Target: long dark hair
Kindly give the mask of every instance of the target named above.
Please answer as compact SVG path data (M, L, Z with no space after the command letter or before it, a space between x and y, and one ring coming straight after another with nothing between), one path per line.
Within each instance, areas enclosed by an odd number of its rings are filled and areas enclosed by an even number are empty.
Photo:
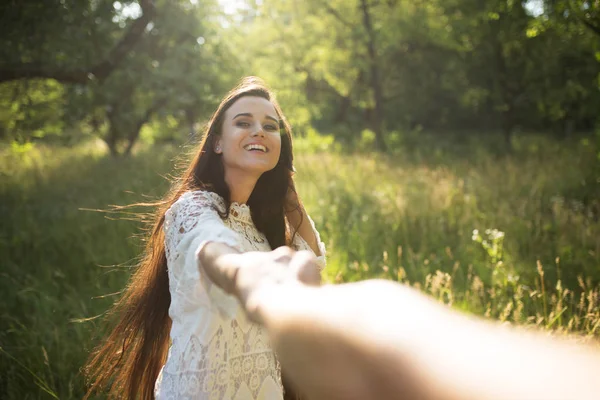
M168 351L171 322L168 312L170 299L163 227L165 213L182 194L191 190L210 190L220 195L229 206L230 192L224 178L224 170L221 157L213 151L215 143L221 133L226 111L241 97L251 96L265 98L273 104L280 120L281 142L280 158L275 168L262 174L247 202L255 225L266 237L271 248L290 245L297 227L286 228L286 211L295 206L286 204L286 197L289 188L294 189L293 176L293 160L291 130L272 92L259 78L248 77L226 95L210 120L198 150L190 165L172 187L170 191L161 202L138 204L155 207L154 219L147 240L143 256L121 297L108 314L116 324L106 339L93 353L84 371L91 383L86 398L96 391L106 389L110 398L117 398L151 400L155 383Z

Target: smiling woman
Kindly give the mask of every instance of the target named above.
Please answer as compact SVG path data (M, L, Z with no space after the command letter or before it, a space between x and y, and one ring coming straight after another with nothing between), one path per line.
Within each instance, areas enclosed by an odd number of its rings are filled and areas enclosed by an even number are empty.
M282 141L279 127L280 123L274 106L268 99L252 96L239 98L225 113L225 119L223 124L222 133L215 143L215 153L222 155L225 168L225 180L230 188L232 201L245 203L254 188L254 184L263 172L271 170L277 165L280 156Z
M104 344L94 354L86 371L93 381L89 394L108 385L111 396L128 399L193 399L280 400L284 397L284 386L279 365L264 329L248 320L232 292L229 282L235 281L239 270L244 277L265 275L264 266L279 268L277 274L290 274L296 271L285 266L293 249L306 251L305 256L312 260L313 269L301 271L303 281L318 284L324 263L325 250L312 221L304 209L294 186L291 130L273 95L259 79L251 77L246 79L225 97L210 121L198 152L187 170L163 201L157 204L156 218L143 259L113 313L118 317L116 325ZM295 398L288 389L284 398Z

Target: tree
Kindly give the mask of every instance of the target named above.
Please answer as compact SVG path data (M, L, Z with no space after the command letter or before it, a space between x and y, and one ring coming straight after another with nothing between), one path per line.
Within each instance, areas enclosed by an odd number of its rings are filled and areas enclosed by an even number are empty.
M64 89L62 85L54 81L38 79L15 81L5 83L0 91L0 139L10 139L20 143L24 143L34 139L46 136L62 136L64 125L63 115L64 99Z
M575 20L582 24L591 32L597 36L600 36L600 2L597 0L545 0L546 11L556 19Z
M214 100L207 101L213 93L224 91L218 69L205 68L203 64L221 61L219 43L211 43L210 30L202 20L210 3L204 2L203 7L190 5L187 1L164 1L156 3L157 15L151 28L141 40L135 50L131 51L123 62L123 67L114 72L104 83L91 86L79 96L74 92L71 101L81 109L82 102L87 104L84 114L100 120L98 132L114 156L130 154L140 135L141 129L155 116L177 121L176 125L183 123L189 124L212 107Z
M598 31L594 28L600 25L600 5L598 1L553 0L545 2L544 14L532 22L529 35L539 38L540 45L537 50L541 52L545 63L541 65L543 71L536 85L539 109L543 116L552 124L558 123L558 130L564 137L569 136L576 129L591 131L598 122L597 111L600 106L599 83L599 74Z
M216 4L210 0L194 4L186 0L157 0L151 5L153 18L137 37L135 45L122 55L117 64L111 63L114 68L100 79L79 80L72 72L85 70L76 65L91 65L87 61L106 51L109 56L117 51L112 45L118 37L127 36L139 26L140 17L134 3L111 2L65 3L70 6L80 5L79 9L53 5L48 8L54 22L63 21L62 25L49 27L41 26L39 30L51 29L53 37L46 42L33 43L26 37L13 33L22 40L18 45L25 49L23 54L37 57L45 62L44 71L62 71L52 77L63 79L35 79L60 88L60 99L55 96L57 113L44 123L45 114L39 113L40 131L48 131L51 121L58 119L61 123L60 129L91 130L105 141L112 155L129 155L137 142L143 127L156 118L162 127L168 126L170 132L160 133L161 136L172 136L181 131L180 127L185 125L189 131L198 118L206 114L216 101L214 93L220 93L233 84L223 65L236 65L229 52L219 41L215 23L211 22L217 14ZM17 132L14 121L22 119L22 114L15 111L0 117L5 123L4 135L14 138ZM6 94L0 98L9 99L14 91L12 87L31 86L32 79L27 74L22 79L4 83L1 87ZM89 40L74 43L62 39L87 28ZM91 26L81 27L77 16L92 20ZM26 107L18 108L29 110L30 114L36 110L35 104L25 103ZM20 94L24 99L32 97L21 89ZM72 55L76 58L71 60L67 55ZM115 48L124 48L119 43Z
M90 1L64 0L58 3L54 1L21 2L14 0L4 4L1 14L3 18L0 39L1 56L0 73L0 83L13 80L38 78L53 79L65 83L75 83L84 84L93 79L104 80L115 70L140 39L155 15L155 10L152 0L139 0L141 15L131 23L119 39L108 49L101 35L105 34L105 28L108 24L108 18L114 17L113 1ZM90 40L87 45L77 41L73 43L73 37ZM80 52L83 47L88 47L81 58Z

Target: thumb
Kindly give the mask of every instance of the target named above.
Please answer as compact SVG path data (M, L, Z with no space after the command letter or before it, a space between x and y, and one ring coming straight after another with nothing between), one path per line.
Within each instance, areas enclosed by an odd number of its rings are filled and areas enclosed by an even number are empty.
M321 277L318 266L316 262L316 259L313 253L309 251L300 251L295 253L290 262L289 266L289 270L293 277L301 283L312 286L319 286L321 283Z

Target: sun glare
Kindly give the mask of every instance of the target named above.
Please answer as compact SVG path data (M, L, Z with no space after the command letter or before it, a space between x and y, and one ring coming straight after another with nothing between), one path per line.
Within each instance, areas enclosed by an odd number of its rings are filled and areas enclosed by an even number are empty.
M219 3L223 10L226 14L230 15L234 14L240 10L247 8L248 4L247 1L243 0L218 0Z
M544 10L544 7L543 0L527 0L524 5L525 8L533 17L537 17L543 14Z

